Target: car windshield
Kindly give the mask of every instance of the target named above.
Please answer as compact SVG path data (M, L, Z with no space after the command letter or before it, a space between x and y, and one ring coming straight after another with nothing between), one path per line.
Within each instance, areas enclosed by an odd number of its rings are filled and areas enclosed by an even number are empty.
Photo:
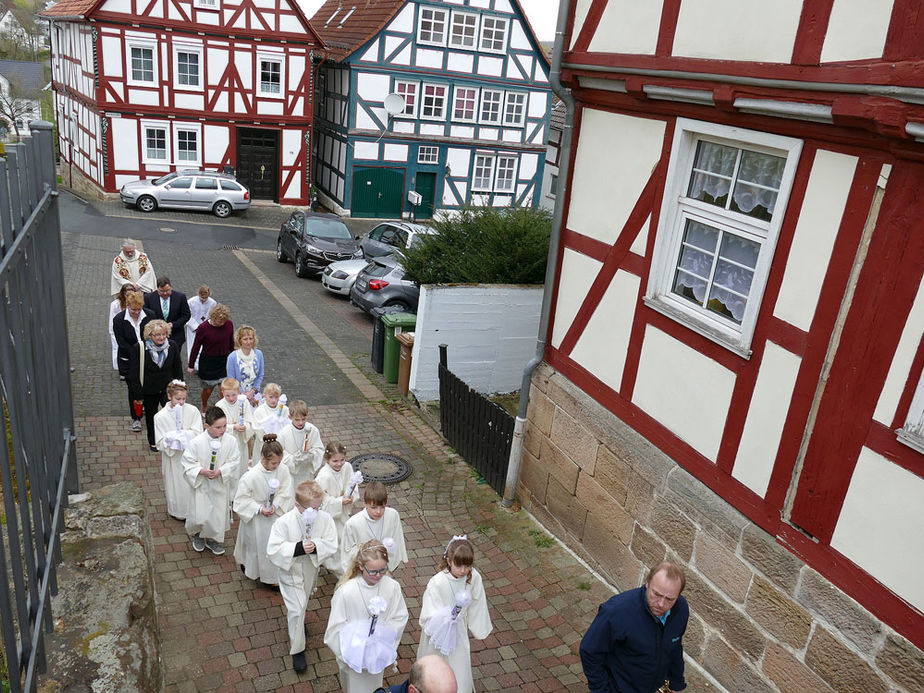
M343 222L333 219L325 219L309 218L308 221L307 233L317 237L338 240L352 240L353 236Z
M177 172L172 172L154 180L153 183L155 185L162 185L172 180L178 176Z
M390 272L391 268L387 266L376 263L371 263L364 270L367 275L371 277L379 277L384 276Z

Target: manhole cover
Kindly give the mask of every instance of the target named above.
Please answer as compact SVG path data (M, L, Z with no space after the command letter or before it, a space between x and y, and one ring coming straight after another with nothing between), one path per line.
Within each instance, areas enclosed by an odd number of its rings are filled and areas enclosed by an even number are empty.
M397 456L373 453L354 457L349 461L353 469L362 471L364 482L379 481L385 484L391 484L399 482L411 475L412 470L407 461Z

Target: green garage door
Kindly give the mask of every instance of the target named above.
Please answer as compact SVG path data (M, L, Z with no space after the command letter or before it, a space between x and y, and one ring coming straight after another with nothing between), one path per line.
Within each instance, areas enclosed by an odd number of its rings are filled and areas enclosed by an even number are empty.
M351 215L355 217L366 217L400 219L402 215L405 173L404 169L375 168L355 169L353 178Z

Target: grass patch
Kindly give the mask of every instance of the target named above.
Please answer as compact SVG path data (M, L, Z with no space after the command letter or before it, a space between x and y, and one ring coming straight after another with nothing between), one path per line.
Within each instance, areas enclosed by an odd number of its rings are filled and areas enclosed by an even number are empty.
M529 529L528 533L533 539L537 548L550 548L554 543L554 539L542 531L534 529Z
M591 584L587 582L578 582L578 589L582 591L589 591L591 588Z

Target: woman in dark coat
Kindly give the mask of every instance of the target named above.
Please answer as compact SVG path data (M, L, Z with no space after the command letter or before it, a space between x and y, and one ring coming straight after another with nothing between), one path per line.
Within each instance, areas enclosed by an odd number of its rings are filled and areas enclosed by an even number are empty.
M201 399L202 405L201 412L205 413L213 390L227 375L226 366L228 357L234 350L234 326L230 319L230 312L226 305L218 304L212 308L207 322L201 323L197 329L189 359L189 364L196 364L198 357L198 376L202 385ZM197 372L191 365L187 369L190 374Z
M156 451L155 438L154 417L160 407L167 402L166 387L173 379L182 380L182 365L180 355L180 349L174 341L166 339L169 331L166 321L157 319L149 322L145 325L143 333L144 341L129 351L128 371L126 377L135 406L143 406L150 451Z

